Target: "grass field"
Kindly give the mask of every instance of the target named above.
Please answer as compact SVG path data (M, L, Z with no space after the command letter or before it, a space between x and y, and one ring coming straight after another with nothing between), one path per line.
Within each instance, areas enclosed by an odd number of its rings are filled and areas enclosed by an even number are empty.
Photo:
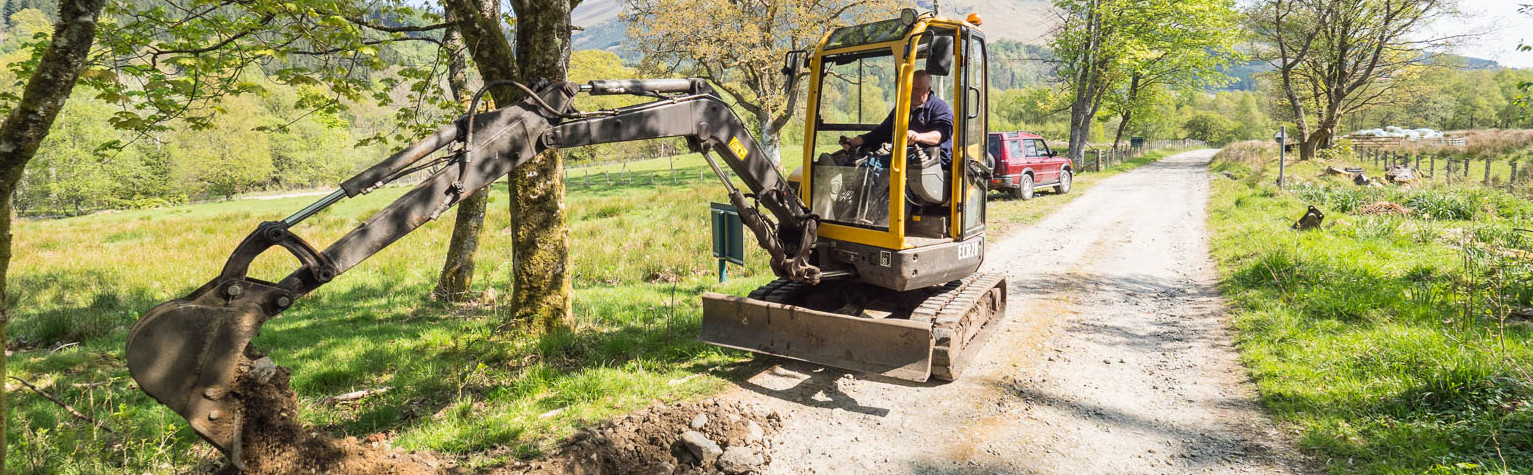
M742 294L772 279L763 252L749 246L745 268L731 266L728 283L716 283L716 263L710 256L707 202L727 200L717 182L670 183L569 187L575 298L572 330L533 339L502 325L505 309L489 304L454 308L426 300L440 269L453 212L389 247L268 323L253 345L290 369L305 421L335 436L383 433L397 446L455 454L472 467L539 454L578 427L660 400L699 398L730 386L728 381L756 367L747 354L696 342L702 291ZM213 456L178 417L137 390L122 363L121 351L128 327L153 304L184 295L216 275L233 247L262 221L280 219L318 197L246 200L18 223L11 281L13 313L11 373L53 394L115 433L77 421L59 407L8 380L13 409L7 473L168 473L192 470ZM505 189L492 194L474 286L505 294L509 277ZM331 242L406 190L388 188L340 203L293 230L318 246ZM1034 201L991 201L992 232L1036 220L1106 176L1167 154L1158 152L1107 172L1079 177L1072 195L1044 195ZM271 252L256 261L250 276L275 281L297 266L293 258ZM354 390L391 388L355 403L329 404L324 399ZM670 170L669 158L628 164L628 170ZM677 158L678 168L696 178L702 162L694 156Z
M1358 187L1345 178L1319 176L1322 165L1348 166L1343 162L1289 164L1289 188L1282 192L1272 184L1277 168L1270 153L1222 153L1213 166L1229 178L1215 178L1210 214L1213 243L1244 361L1251 369L1264 400L1285 427L1295 432L1302 447L1335 473L1531 473L1533 462L1533 325L1512 313L1533 299L1533 236L1513 229L1530 227L1533 203L1499 190L1433 185L1411 189ZM1322 229L1298 231L1289 228L1310 204L1328 215ZM1409 215L1377 214L1379 200L1397 203L1412 210Z

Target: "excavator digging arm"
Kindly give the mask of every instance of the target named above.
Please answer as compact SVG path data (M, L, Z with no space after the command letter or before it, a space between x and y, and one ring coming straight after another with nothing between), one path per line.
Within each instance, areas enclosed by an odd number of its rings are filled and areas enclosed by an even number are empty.
M442 213L460 201L547 149L667 137L685 137L695 150L702 151L729 191L729 197L770 257L776 274L795 281L818 283L820 270L808 262L815 238L815 220L727 105L700 79L598 81L546 85L516 104L457 120L341 184L340 189L281 221L264 222L238 245L219 275L185 297L162 303L145 314L129 332L125 352L127 366L141 389L188 420L194 431L241 467L241 408L233 388L244 371L248 346L263 323L291 307L296 301ZM436 164L447 165L321 252L291 231L291 227L343 199L364 194L401 177ZM277 283L250 278L246 271L255 257L277 246L296 256L302 266ZM581 113L573 110L572 99L579 93L628 94L656 97L654 101L618 109ZM708 151L716 151L752 192L749 196L736 189ZM436 151L456 145L444 159L422 162ZM753 198L771 217L746 200Z

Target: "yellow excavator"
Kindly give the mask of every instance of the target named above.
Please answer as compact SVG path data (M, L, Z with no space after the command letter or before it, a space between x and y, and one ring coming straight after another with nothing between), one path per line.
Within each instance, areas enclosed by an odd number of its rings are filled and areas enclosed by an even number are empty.
M813 50L789 52L784 58L784 75L809 81L802 167L786 180L742 122L706 81L698 79L609 80L527 86L507 81L490 82L473 97L471 111L489 86L519 87L528 95L518 103L459 119L340 184L340 189L282 220L262 223L238 245L218 276L185 297L162 303L145 314L129 332L125 354L128 368L142 390L187 419L195 432L240 465L242 408L236 381L251 369L249 344L263 323L294 305L297 301L546 149L682 136L720 178L741 219L768 254L777 279L744 296L704 293L701 339L713 344L915 381L956 379L1006 311L1005 276L978 272L985 250L987 95L985 44L976 14L960 21L907 9L897 18L840 28L827 33ZM435 168L435 173L321 252L294 233L294 226L339 201L365 194L408 174ZM874 130L886 119L889 137L904 138L911 124L911 103L917 76L953 111L949 148L900 140L880 145L847 139ZM251 261L277 246L296 257L302 266L277 283L247 277ZM643 96L654 100L613 110L577 111L571 102L578 94ZM727 167L749 191L740 191L723 167Z

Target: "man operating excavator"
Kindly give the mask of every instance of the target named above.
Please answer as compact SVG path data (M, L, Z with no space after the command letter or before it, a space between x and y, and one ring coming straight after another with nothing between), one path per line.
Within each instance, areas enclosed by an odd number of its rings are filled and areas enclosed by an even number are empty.
M855 211L840 210L836 215L849 215L851 221L871 225L885 225L889 224L874 212L870 217L870 212L887 208L889 192L888 172L894 144L892 135L897 110L891 110L887 117L875 128L864 134L853 137L841 137L842 156L851 159L858 159L856 163L861 170L861 180L847 180L855 185L844 187L852 193L860 193L865 206L858 208L849 203L842 207L859 209ZM952 160L951 138L954 130L952 109L946 102L932 94L932 75L928 71L918 69L912 77L908 130L901 145L916 148L907 155L911 160L926 161L930 155L938 155L943 170L950 169ZM883 149L887 143L892 149ZM843 188L838 184L833 187Z
M943 169L951 167L952 157L951 137L953 132L953 113L951 108L946 102L932 94L932 75L924 70L919 70L914 73L911 94L911 105L908 129L904 143L907 146L919 144L925 146L940 145L940 157ZM862 135L843 139L841 143L844 149L849 149L867 144L879 145L892 142L891 134L894 126L895 111L891 111L889 115L874 129ZM888 155L882 155L880 165L887 167Z

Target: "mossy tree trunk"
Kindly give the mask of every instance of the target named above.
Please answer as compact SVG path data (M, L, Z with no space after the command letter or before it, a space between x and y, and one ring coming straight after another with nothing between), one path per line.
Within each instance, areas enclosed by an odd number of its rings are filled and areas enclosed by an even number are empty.
M27 81L20 98L0 125L0 344L9 344L5 329L9 319L6 293L12 242L11 230L12 198L26 165L35 155L42 141L48 134L58 114L63 107L87 62L87 55L95 39L98 17L105 4L105 0L60 0L59 17L50 43L43 52L33 74ZM6 434L9 417L9 409L4 391L0 391L0 471L4 471L6 454ZM7 372L4 353L0 350L0 379L4 379Z
M571 293L569 242L562 170L562 154L549 150L510 174L510 208L513 245L511 320L528 322L531 329L547 332L565 326L570 317ZM517 17L515 54L500 29L499 13L493 2L470 0L444 0L447 7L464 20L461 31L472 57L485 80L514 79L533 86L566 80L570 47L569 13L577 3L570 0L516 0L511 3ZM514 88L504 87L490 90L498 105L510 104L521 96Z
M562 152L550 150L510 174L510 209L513 244L513 286L511 300L515 319L528 321L541 331L552 331L565 326L571 316L572 283L570 274L569 243ZM511 0L518 21L516 32L516 63L523 82L530 84L566 81L571 50L570 14L576 0Z
M455 224L445 261L436 287L432 293L436 297L451 302L463 302L470 299L471 286L475 267L475 258L489 196L490 188L485 188L465 198L458 206ZM450 92L455 102L466 105L471 93L468 89L465 51L465 46L457 27L451 27L444 32L443 45L448 56L448 84ZM448 21L456 20L451 10L447 10Z

